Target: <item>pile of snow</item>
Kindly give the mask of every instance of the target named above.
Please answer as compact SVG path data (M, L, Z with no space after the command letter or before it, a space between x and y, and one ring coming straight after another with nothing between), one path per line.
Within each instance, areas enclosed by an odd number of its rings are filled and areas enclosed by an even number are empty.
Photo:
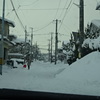
M100 82L100 80L97 79L99 79L100 67L100 52L94 52L90 54L89 54L85 57L81 58L79 61L79 58L76 62L69 66L69 68L67 68L61 73L56 77L60 77L63 78L77 81L85 82L92 81L90 82L94 81L93 82L99 81ZM100 85L100 83L98 84ZM65 77L66 75L66 78Z
M25 90L39 91L52 92L61 93L74 94L91 95L100 96L100 52L94 52L92 53L91 53L81 59L78 59L76 62L69 66L69 65L61 63L59 63L56 65L53 64L36 61L35 63L35 61L31 64L31 68L29 71L27 68L23 68L23 66L21 65L15 65L19 68L11 69L6 66L3 67L3 74L4 75L0 76L0 88L9 88Z
M68 93L80 94L91 95L99 95L100 97L100 77L99 79L100 71L100 52L94 52L90 54L83 58L79 60L78 60L67 68L61 73L58 76L57 74L57 78L62 82L60 82L62 85L61 86L65 85L65 89L66 87L65 91L65 93L67 89L69 91ZM63 82L64 84L62 84Z
M91 39L89 38L84 41L82 45L82 47L88 48L86 47L88 47L93 50L93 49L97 49L100 48L100 36L96 39Z

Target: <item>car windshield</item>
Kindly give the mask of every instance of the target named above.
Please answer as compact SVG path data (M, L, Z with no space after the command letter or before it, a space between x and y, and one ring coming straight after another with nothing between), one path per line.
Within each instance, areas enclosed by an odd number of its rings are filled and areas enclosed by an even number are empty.
M57 93L74 94L89 95L100 96L100 38L100 0L0 0L0 89L6 88L7 89L15 89L22 90L39 91Z

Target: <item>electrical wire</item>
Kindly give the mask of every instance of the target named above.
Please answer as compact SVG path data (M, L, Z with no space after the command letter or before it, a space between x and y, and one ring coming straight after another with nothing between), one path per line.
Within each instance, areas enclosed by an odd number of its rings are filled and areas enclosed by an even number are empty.
M64 8L65 10L68 2L68 1L69 0L67 0L65 4ZM60 15L59 18L63 15L64 10L63 10Z
M65 24L63 21L62 25L70 31L71 31L71 28L70 28L66 25Z
M34 4L40 0L35 0L35 1L29 4L25 5L19 5L22 6L30 6Z
M19 2L17 2L19 6L18 5L17 12L19 9L21 13L27 24L29 24L29 22L28 22L26 17L23 11L24 10L20 10L21 6ZM18 0L18 1L19 1L20 0Z
M54 18L55 20L58 13L59 8L61 3L61 0L59 0L58 8L56 12L56 14Z
M12 10L6 14L6 17L11 13L14 11Z
M32 32L36 32L44 29L49 26L52 22L49 23L41 28L38 29Z
M13 10L15 13L19 21L19 22L24 30L25 31L26 30L23 24L18 15L13 3L12 0L10 0L13 8Z
M67 13L68 13L69 7L70 7L73 0L71 0L67 8L66 9L65 13L62 19L62 21L59 27L59 31L65 18Z
M58 9L59 10L66 10L66 7L65 9L63 8L58 8L60 9L56 8L42 8L40 9L19 9L22 10L38 10L36 11L45 10L53 10L53 11Z
M18 9L20 10L31 10L29 11L34 10L38 10L36 11L45 10L49 10L53 11L58 9L59 10L66 10L66 8L58 8L60 9L56 8L47 8L35 9L19 9L21 6L19 5ZM8 10L13 10L11 9L5 9ZM2 10L1 8L0 10Z
M6 14L6 17L15 10L12 9L8 9L8 10L12 10ZM16 9L19 10L20 6Z

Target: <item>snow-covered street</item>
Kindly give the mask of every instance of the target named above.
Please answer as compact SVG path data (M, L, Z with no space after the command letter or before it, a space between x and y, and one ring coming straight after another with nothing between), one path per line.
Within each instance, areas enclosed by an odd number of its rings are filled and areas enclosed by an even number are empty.
M36 62L34 61L31 65L31 69L29 70L26 68L22 68L24 67L20 64L21 65L15 65L19 68L14 68L12 69L5 65L4 67L3 65L3 74L4 75L0 76L0 88L7 88L24 90L41 91L50 92L65 93L78 94L93 95L100 96L100 53L98 52L94 52L81 59L69 66L69 65L62 63L58 63L57 65L51 64L48 61L47 63L36 61Z

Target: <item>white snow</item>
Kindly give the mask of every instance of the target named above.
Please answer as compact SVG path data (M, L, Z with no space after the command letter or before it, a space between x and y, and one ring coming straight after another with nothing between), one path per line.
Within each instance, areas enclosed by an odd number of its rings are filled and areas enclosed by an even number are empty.
M19 38L12 40L16 43L24 43L25 41L26 40L22 38Z
M91 23L92 23L98 27L99 29L100 27L100 20L95 19L97 20L92 20Z
M15 27L15 23L14 22L10 20L5 18L4 21L5 21L11 25L13 27ZM2 17L0 17L0 20L2 20Z
M13 42L18 43L24 43L25 41L25 39L20 37L18 37L18 38L13 40ZM29 39L28 38L26 42L29 43Z
M19 53L8 53L8 55L14 55L17 56L15 55L19 56L23 56L23 54Z
M92 39L88 38L83 42L82 47L88 47L89 45L89 48L93 50L93 49L97 49L100 48L100 36L96 39Z
M96 10L100 10L100 1L98 2L97 3Z
M63 41L64 45L65 44L69 43L69 41Z
M3 36L3 38L8 40L7 36ZM1 40L2 36L0 33L0 38Z
M12 69L6 65L3 66L3 74L4 75L0 76L0 88L7 88L24 90L41 91L49 92L66 93L87 95L91 95L100 96L100 52L96 51L79 60L76 61L76 62L69 66L69 65L60 62L56 64L58 65L50 64L49 62L47 63L37 61L32 62L31 67L31 68L29 71L27 68L23 68L22 64L18 65L16 63L17 68Z

